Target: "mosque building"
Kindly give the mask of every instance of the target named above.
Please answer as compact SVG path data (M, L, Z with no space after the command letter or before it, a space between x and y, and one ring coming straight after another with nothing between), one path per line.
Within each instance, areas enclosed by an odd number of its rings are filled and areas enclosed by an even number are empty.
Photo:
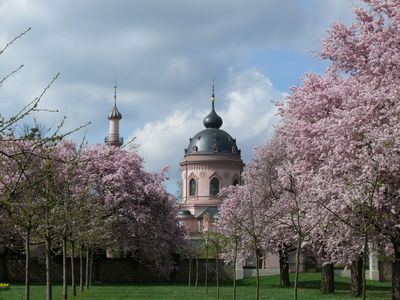
M205 128L189 139L189 145L185 150L183 159L180 164L181 178L182 185L181 190L181 197L179 205L179 220L186 227L190 243L196 247L203 238L205 232L209 231L218 219L218 213L222 200L217 197L220 189L233 185L241 184L241 177L244 166L236 141L230 134L221 129L223 122L222 118L218 115L215 109L215 90L213 83L211 99L211 112L202 120ZM123 139L119 133L119 123L122 117L116 103L116 86L114 86L114 104L108 116L109 124L108 136L104 138L106 144L119 147L123 144ZM278 256L265 253L260 260L261 274L279 269ZM254 257L238 262L236 267L237 279L256 275L251 273L255 264ZM113 251L107 248L107 257L114 257Z
M241 153L237 146L235 139L225 131L220 129L223 123L222 118L215 112L215 92L213 83L211 101L211 111L203 120L204 129L199 132L189 139L189 144L185 152L184 157L180 164L181 169L182 195L179 217L182 223L186 226L191 239L200 239L203 232L207 230L218 217L218 208L222 202L217 196L221 189L228 186L240 184L244 164L241 158Z

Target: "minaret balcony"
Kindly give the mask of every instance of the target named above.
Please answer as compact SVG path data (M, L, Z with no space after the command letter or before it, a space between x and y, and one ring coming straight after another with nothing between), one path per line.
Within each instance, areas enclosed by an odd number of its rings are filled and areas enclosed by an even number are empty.
M106 144L113 144L118 143L122 145L124 141L123 137L119 137L119 139L118 140L114 138L109 138L107 135L104 140Z

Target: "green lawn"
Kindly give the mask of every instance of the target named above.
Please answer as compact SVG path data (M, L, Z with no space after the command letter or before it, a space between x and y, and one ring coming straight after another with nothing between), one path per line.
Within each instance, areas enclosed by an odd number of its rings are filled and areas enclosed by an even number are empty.
M78 292L78 296L73 299L98 300L145 299L176 299L180 300L189 299L217 299L215 285L210 286L207 295L204 286L198 287L196 291L194 287L189 288L185 285L179 284L156 284L124 285L96 285L82 294ZM354 299L349 296L349 278L339 277L335 277L336 291L334 295L321 295L319 291L319 273L302 273L300 276L300 282L299 299L313 300L322 299L339 299L343 300L348 299ZM261 299L273 299L278 300L293 299L293 288L279 288L279 276L269 276L261 278ZM371 281L368 281L367 298L379 300L390 299L390 284ZM252 278L238 281L237 299L255 299L255 280ZM24 289L23 285L12 285L10 290L0 291L0 300L22 300ZM32 288L32 300L41 300L45 299L45 286L41 285L34 285ZM221 288L220 299L231 299L232 292L231 285L227 283ZM61 299L61 286L54 286L53 294L55 299Z

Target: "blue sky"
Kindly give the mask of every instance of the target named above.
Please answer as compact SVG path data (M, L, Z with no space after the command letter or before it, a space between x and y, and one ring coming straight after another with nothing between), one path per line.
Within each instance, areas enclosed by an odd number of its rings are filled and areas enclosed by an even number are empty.
M34 116L49 127L55 125L66 115L65 131L91 121L91 125L85 130L70 137L78 142L85 133L89 143L102 143L107 132L107 114L112 108L114 79L118 81L118 106L123 116L120 127L125 140L135 137L149 170L156 171L166 165L170 166L169 191L176 192L179 175L179 163L190 138L203 128L202 119L210 109L210 86L212 77L216 79L217 110L224 120L223 128L237 140L245 161L250 160L254 146L265 143L277 121L273 101L281 101L290 91L290 86L299 85L305 72L323 72L329 64L315 58L327 28L333 21L352 22L352 5L361 1L337 0L218 0L189 1L101 0L2 0L0 4L0 17L2 24L0 31L0 45L4 45L20 32L31 26L31 31L0 56L1 71L4 75L22 63L26 67L1 86L0 111L6 117L38 95L56 73L60 72L61 76L43 99L42 108L58 109L59 113L38 113Z

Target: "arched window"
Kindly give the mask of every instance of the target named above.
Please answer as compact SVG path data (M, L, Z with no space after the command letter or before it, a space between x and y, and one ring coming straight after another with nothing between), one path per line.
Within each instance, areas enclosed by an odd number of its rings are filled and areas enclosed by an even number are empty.
M217 195L219 192L219 181L215 176L210 182L210 195Z
M239 184L239 181L236 179L234 180L232 185L235 186Z
M196 180L192 178L189 183L189 195L192 196L196 195L196 184L197 186Z

